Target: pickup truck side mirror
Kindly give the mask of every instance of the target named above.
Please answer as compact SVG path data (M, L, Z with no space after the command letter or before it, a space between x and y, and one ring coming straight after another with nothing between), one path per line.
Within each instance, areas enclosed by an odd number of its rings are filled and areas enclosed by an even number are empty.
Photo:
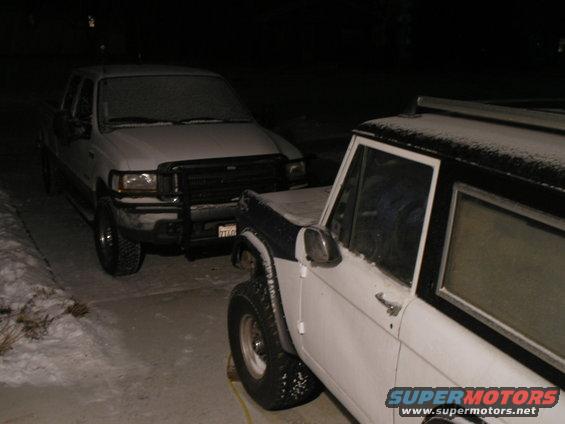
M341 261L341 256L336 242L328 230L317 226L310 226L305 229L304 236L306 259L318 265L335 265Z
M91 123L76 119L71 120L71 125L72 131L71 140L84 139L89 139L91 134Z
M91 125L80 120L71 117L68 111L58 111L54 117L53 122L53 129L55 134L63 143L68 144L73 141L82 138L90 138Z
M70 115L68 111L62 110L61 111L57 111L53 119L53 130L56 136L61 140L68 141L72 133L70 123Z

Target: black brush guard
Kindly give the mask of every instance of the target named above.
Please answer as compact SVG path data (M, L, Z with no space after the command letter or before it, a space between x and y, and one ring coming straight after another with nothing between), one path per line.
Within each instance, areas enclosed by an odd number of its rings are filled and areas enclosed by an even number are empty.
M193 231L193 224L192 207L200 205L204 207L209 206L212 210L214 206L236 202L243 191L249 189L259 193L278 191L284 190L288 188L285 172L286 157L279 155L264 155L260 156L252 156L162 163L158 168L158 193L160 200L171 201L176 198L182 207L180 217L183 224L183 244L186 248L190 244Z

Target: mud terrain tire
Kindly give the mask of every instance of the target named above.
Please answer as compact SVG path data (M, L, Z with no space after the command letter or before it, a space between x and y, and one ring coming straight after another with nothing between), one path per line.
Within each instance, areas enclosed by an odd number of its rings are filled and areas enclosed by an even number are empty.
M239 377L247 392L259 405L268 410L275 410L293 407L313 400L320 394L323 388L322 384L299 358L291 355L282 350L266 283L263 278L255 277L250 281L237 285L232 292L228 310L228 327L230 347Z

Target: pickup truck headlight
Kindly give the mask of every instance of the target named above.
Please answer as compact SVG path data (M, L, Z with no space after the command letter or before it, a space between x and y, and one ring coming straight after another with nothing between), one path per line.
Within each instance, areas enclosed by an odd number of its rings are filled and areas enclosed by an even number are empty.
M157 190L157 175L154 173L125 173L123 174L114 175L112 186L113 189L121 193L134 192L140 192L155 193Z
M289 162L286 166L286 175L289 181L294 181L303 179L306 175L306 165L304 161L297 161L293 162Z

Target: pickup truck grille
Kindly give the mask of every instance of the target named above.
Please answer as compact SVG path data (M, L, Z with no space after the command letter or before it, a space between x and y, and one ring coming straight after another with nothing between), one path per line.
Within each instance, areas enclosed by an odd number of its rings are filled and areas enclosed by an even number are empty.
M284 168L285 158L280 155L271 155L267 156L242 157L171 163L164 164L159 167L159 190L161 198L168 198L181 195L184 202L193 205L226 203L235 201L245 189L250 189L259 193L281 190L285 188Z

